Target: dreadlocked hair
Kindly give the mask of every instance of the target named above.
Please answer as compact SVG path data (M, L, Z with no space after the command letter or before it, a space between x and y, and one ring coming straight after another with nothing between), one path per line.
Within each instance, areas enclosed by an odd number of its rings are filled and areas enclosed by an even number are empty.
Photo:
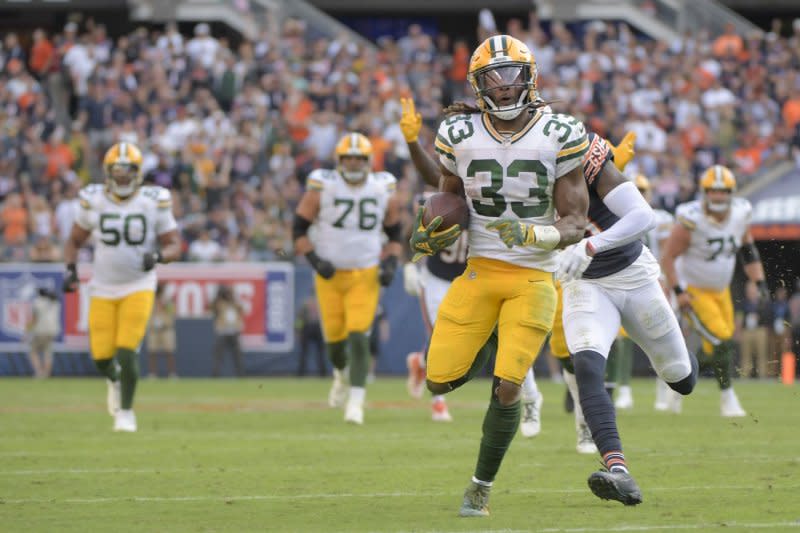
M470 114L481 113L481 110L476 106L470 105L464 102L454 102L454 103L445 108L442 112L448 117L453 115L464 114Z
M483 112L477 106L471 105L464 102L455 102L443 110L443 112L447 117L460 114L473 114ZM547 101L538 98L536 101L530 102L527 106L530 113L532 113L537 109L553 104L559 100Z

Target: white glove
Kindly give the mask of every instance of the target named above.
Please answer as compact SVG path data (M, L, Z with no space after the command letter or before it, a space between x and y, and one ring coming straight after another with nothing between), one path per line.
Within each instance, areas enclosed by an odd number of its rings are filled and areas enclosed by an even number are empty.
M589 256L586 251L587 239L582 239L581 241L566 248L559 257L560 264L557 273L557 278L562 282L567 282L581 278L583 274L591 262L593 257Z
M416 265L412 262L408 262L403 267L403 279L404 289L410 296L419 296L420 292L420 286L419 271Z

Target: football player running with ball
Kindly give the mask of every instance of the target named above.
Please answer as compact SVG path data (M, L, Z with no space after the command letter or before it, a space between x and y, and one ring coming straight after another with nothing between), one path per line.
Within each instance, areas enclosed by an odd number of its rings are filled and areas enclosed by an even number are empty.
M134 432L138 429L133 404L138 375L138 351L144 337L152 309L157 281L154 269L157 263L166 263L180 258L180 240L172 210L171 193L162 187L142 185L142 152L132 143L121 142L112 146L105 155L103 162L106 183L88 185L79 192L80 208L64 250L66 269L64 292L77 290L78 277L76 264L79 250L90 237L94 237L95 246L92 277L89 283L89 333L91 354L97 368L107 379L108 389L107 403L109 412L114 418L114 431Z
M504 456L519 426L521 385L532 362L546 340L553 325L556 302L553 274L558 266L556 249L579 241L585 231L588 196L580 162L589 145L583 124L570 116L542 113L536 87L537 70L533 55L522 42L505 34L487 38L472 54L468 76L478 101L478 109L459 104L440 125L435 143L440 165L440 190L465 196L470 211L468 264L464 273L455 279L440 306L428 353L427 386L433 394L444 394L466 383L486 363L479 353L497 324L498 344L490 402L483 423L483 432L475 472L466 490L460 510L460 516L487 516L490 490ZM410 243L417 256L435 253L458 238L461 229L457 225L437 230L442 218L434 217L426 228L422 223L424 210L419 211ZM556 210L562 217L556 222Z
M370 360L369 336L376 313L381 286L389 286L394 276L402 249L402 231L400 221L400 201L395 194L396 180L389 172L371 172L372 147L368 139L360 133L348 133L338 143L335 150L337 169L318 169L309 174L306 191L297 207L293 230L295 253L306 257L316 272L315 283L322 325L328 353L334 367L334 379L329 398L329 406L338 407L346 403L344 420L350 423L362 425L364 417L365 388ZM349 363L349 397L346 385L345 370ZM381 232L387 233L388 241L384 247L381 243ZM313 223L315 232L308 234Z
M704 172L700 180L701 199L679 205L676 211L677 222L673 227L663 252L662 265L668 283L676 295L680 311L687 315L692 326L702 338L702 362L712 367L721 391L720 408L722 417L744 417L746 413L740 404L731 384L735 344L732 339L734 332L734 313L729 287L733 276L737 253L741 259L747 277L756 284L763 301L770 298L765 280L763 266L749 229L752 206L747 199L733 197L737 183L732 172L724 166L714 165Z

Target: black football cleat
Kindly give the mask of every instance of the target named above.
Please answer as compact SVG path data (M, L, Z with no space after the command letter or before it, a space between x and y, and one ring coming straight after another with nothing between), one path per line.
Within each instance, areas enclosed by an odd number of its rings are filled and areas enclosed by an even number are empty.
M637 505L643 502L641 491L635 481L629 473L623 472L598 471L591 474L588 479L588 485L592 492L601 499L618 501L626 505Z

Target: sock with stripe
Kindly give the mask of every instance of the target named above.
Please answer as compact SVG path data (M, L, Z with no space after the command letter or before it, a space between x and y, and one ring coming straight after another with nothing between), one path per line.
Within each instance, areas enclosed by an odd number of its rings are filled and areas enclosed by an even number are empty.
M610 451L603 454L603 462L609 472L621 472L628 473L628 469L625 460L624 455L621 450L613 450L615 451Z

